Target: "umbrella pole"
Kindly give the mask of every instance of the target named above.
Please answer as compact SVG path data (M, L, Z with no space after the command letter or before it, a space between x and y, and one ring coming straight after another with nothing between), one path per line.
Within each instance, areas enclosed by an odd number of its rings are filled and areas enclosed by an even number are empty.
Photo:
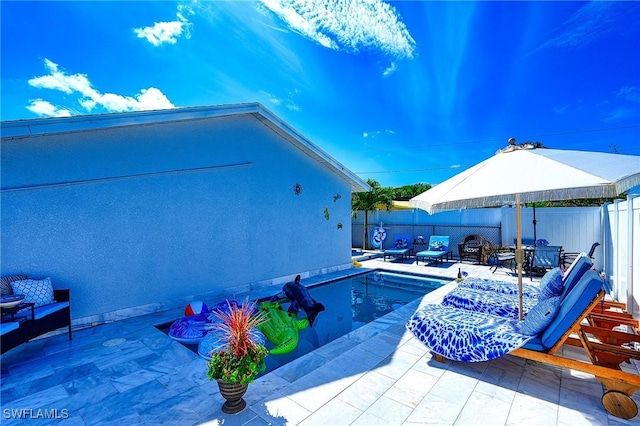
M523 295L522 272L523 265L524 255L521 245L522 234L521 229L521 212L520 197L518 193L516 196L516 226L517 230L516 253L516 260L518 272L518 290L519 312L519 319L523 321Z
M533 205L533 231L534 247L537 241L537 232L536 228L537 224L536 215L536 207L534 202Z

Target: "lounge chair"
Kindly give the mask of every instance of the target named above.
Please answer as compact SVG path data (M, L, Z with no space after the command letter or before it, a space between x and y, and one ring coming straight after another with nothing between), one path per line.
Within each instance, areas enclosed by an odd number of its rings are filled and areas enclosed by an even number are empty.
M412 239L411 235L405 234L397 234L394 238L392 245L389 249L385 249L383 255L383 260L386 261L387 257L391 258L392 257L401 257L403 260L410 257L413 251L412 246Z
M429 240L429 245L428 250L418 252L415 256L416 258L416 264L418 264L421 257L426 264L428 262L424 259L432 259L437 265L438 261L443 262L443 258L447 257L449 252L449 236L431 236Z
M545 300L535 307L523 321L447 306L431 304L416 312L407 324L407 328L428 347L438 361L447 359L472 362L491 360L508 354L560 367L569 368L594 375L607 389L602 398L603 405L609 413L622 418L633 418L637 413L637 406L631 398L632 394L640 389L640 376L603 366L562 357L555 354L572 334L580 331L581 323L598 304L604 293L601 279L595 271L588 270L564 297L556 296Z
M515 259L515 252L498 252L496 248L493 243L489 242L490 257L495 263L492 273L495 273L499 266L504 266L505 262L509 262L510 268L513 272L516 264Z

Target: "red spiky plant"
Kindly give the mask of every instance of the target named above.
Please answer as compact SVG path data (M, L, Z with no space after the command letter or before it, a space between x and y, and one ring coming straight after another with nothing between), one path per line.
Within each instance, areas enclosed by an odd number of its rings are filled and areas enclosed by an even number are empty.
M212 312L221 320L215 324L215 329L221 333L221 338L225 343L220 349L212 351L212 358L208 365L208 377L212 380L221 380L231 383L247 384L253 382L256 376L265 369L264 360L268 353L266 347L257 341L257 326L266 320L264 313L257 310L255 303L245 300L241 305L234 301L227 301L228 310L217 310Z

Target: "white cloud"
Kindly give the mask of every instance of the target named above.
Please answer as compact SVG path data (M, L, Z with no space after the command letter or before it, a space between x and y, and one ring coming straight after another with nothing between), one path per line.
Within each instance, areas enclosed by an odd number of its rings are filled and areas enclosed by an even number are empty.
M57 90L69 95L76 94L80 95L79 103L85 110L89 112L96 107L100 107L109 112L118 112L148 110L167 109L175 107L159 89L152 87L145 89L141 89L139 93L133 96L125 96L112 93L101 93L93 88L87 76L83 74L77 74L69 75L59 69L58 65L45 58L45 67L50 71L48 75L32 78L27 83L33 87ZM69 110L55 108L48 102L38 99L27 108L36 114L52 116L71 115Z
M262 4L286 22L291 29L313 40L324 47L355 52L365 49L379 50L385 54L398 58L412 58L415 47L415 42L394 8L380 0L327 0L323 1L311 0L260 0Z
M186 14L191 15L195 12L187 6L183 5L179 5L176 15L178 19L176 21L160 22L155 22L153 26L134 28L134 32L139 38L143 38L156 47L164 43L175 44L178 38L184 33L185 38L190 39L190 33L189 28L192 25L185 16Z
M384 70L383 75L383 77L385 77L395 72L397 68L397 66L395 62L392 62L388 68Z
M541 49L548 46L566 48L582 48L594 41L616 33L625 34L630 30L627 26L622 24L621 20L626 18L630 14L637 14L638 8L629 8L628 2L605 1L591 1L586 3L574 13L555 31L555 35L540 46Z
M629 101L635 103L640 103L640 88L636 86L627 86L620 88L616 94L616 96L624 100Z
M67 109L58 108L49 102L41 99L31 100L31 104L26 108L30 111L40 116L45 117L68 117L72 115L70 111Z

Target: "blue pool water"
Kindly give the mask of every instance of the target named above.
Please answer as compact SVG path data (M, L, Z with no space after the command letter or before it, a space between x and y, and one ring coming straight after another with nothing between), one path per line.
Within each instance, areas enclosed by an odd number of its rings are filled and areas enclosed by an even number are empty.
M314 299L324 305L326 310L319 313L313 326L299 331L299 344L292 353L281 355L269 355L266 359L267 369L265 373L272 371L348 333L361 327L450 282L450 279L395 273L378 270L309 287L309 292ZM267 341L267 348L271 349L273 345ZM299 317L304 317L304 312L300 310ZM287 308L289 304L283 304L283 309Z
M270 372L348 333L361 327L450 282L452 279L406 274L377 270L308 287L311 297L325 306L325 311L320 312L312 326L299 331L299 343L292 352L282 355L268 355L266 359L266 370L263 374ZM168 335L171 322L157 327ZM185 344L191 350L198 354L198 346ZM299 318L304 318L306 314L302 310L298 313ZM266 345L268 349L272 349L274 345L267 341ZM280 303L285 310L289 307L289 303Z

